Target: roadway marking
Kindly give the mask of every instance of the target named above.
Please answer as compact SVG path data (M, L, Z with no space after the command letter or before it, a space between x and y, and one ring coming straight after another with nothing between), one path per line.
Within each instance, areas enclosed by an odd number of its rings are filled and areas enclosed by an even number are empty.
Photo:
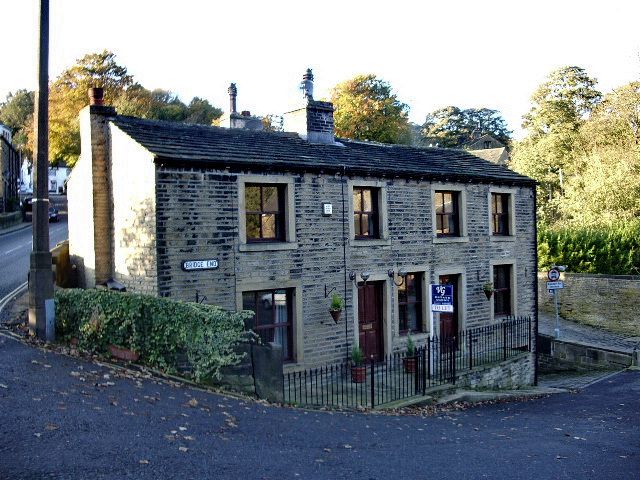
M27 288L28 284L28 282L24 282L24 283L20 285L15 289L0 300L0 313L2 313L2 311L6 306L9 302L11 300L25 289Z
M22 248L24 248L24 245L21 245L5 252L4 253L4 254L8 254L13 252Z

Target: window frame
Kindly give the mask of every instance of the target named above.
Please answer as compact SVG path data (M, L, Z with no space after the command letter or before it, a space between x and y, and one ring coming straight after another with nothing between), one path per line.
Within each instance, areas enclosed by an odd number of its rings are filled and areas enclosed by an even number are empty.
M360 180L347 180L347 192L348 208L349 246L354 247L364 247L387 246L391 245L391 241L389 236L388 221L387 190L387 183L382 181ZM370 237L356 237L354 223L354 207L353 196L354 188L372 188L377 194L378 217L377 221L378 235L376 238Z
M491 222L491 234L495 236L512 236L511 227L511 202L509 193L493 191L490 194ZM497 212L498 203L497 199L500 199L500 205L503 212ZM500 226L504 226L504 231L501 231Z
M354 238L357 240L361 240L380 239L380 214L379 201L380 193L378 187L366 186L354 186L352 190L353 214L352 218L354 231ZM359 217L359 221L358 221L361 233L363 230L363 219L365 215L372 217L372 227L373 233L372 235L368 234L356 233L356 218ZM371 201L371 210L364 210L364 194L366 190L370 193ZM362 210L356 210L355 199L356 191L360 191L360 203Z
M245 182L245 227L247 243L276 242L281 242L286 241L286 213L285 208L286 184L261 183ZM246 197L248 188L260 188L260 210L255 210L249 211L246 206ZM265 210L264 191L267 188L275 188L278 196L277 201L277 210ZM263 221L265 215L275 215L275 237L263 237L263 230L264 226ZM248 227L249 215L254 216L258 216L259 221L260 237L249 237Z
M493 298L494 316L504 317L512 315L512 266L509 264L502 264L493 266L493 279L494 289ZM506 279L506 285L499 285L498 278ZM498 305L499 303L505 306L506 310L498 311Z
M296 239L295 202L295 182L293 177L280 175L240 174L238 178L237 189L237 209L238 235L239 239L238 246L238 251L243 252L287 250L293 250L299 248ZM276 185L283 189L282 199L284 203L284 231L281 240L269 241L250 241L247 237L246 194L246 185L263 184Z
M434 209L436 218L435 219L436 228L435 233L438 238L459 237L461 236L461 221L459 192L452 190L435 190L434 195ZM454 233L444 233L438 231L438 219L441 217L443 221L446 216L448 220L447 224L451 225L452 219L455 226ZM451 195L452 211L449 213L445 211L446 209L445 195ZM438 213L438 205L437 200L439 199L439 195L442 195L442 205L443 213ZM444 226L444 221L440 222Z
M406 277L405 277L401 286L397 287L397 300L398 322L398 332L399 336L406 336L409 334L418 334L425 333L424 322L424 315L423 315L425 303L424 296L424 272L409 272ZM412 306L416 311L416 328L414 329L402 328L402 307L407 307ZM414 276L414 281L418 284L414 287L416 292L416 300L412 301L407 300L402 302L401 297L401 292L403 289L406 293L407 279L408 276ZM408 323L408 318L404 320Z
M490 188L487 194L487 202L488 208L487 212L488 218L487 222L488 228L488 234L492 242L514 241L516 237L516 220L515 201L517 190L513 188ZM506 195L508 208L506 223L508 227L508 233L506 234L494 233L493 198L494 194Z
M510 297L509 298L509 314L502 312L496 312L495 304L496 300L496 291L493 295L490 302L490 313L492 318L499 319L509 316L518 316L518 287L517 266L518 264L516 258L505 258L503 259L490 261L489 277L495 289L495 270L499 267L510 267L509 280Z

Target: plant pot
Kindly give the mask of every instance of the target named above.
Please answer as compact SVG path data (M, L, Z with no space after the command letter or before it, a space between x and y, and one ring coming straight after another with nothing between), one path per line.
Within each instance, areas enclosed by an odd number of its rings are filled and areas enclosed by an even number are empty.
M128 349L115 346L116 345L109 345L108 348L109 351L112 356L118 359L131 362L135 362L140 358L138 353Z
M366 379L366 366L352 366L351 369L351 375L352 383L364 383Z
M335 323L339 323L337 322L339 321L341 316L342 310L329 310L329 312L333 319Z
M484 290L484 292L487 298L487 300L490 300L493 294L493 291L488 290Z
M418 357L416 356L408 356L404 358L403 359L403 364L405 373L415 373L416 370Z

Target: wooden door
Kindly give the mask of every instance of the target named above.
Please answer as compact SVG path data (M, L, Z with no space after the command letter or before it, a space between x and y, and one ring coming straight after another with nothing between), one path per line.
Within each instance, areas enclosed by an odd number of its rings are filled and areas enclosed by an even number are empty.
M453 285L453 303L454 309L453 313L445 312L440 313L440 338L453 337L457 335L459 327L459 320L458 322L459 314L458 302L459 292L459 281L460 275L456 274L454 275L443 275L439 277L439 284Z
M382 300L383 284L380 282L372 282L358 285L358 312L359 334L359 344L364 353L366 359L381 360L384 354L383 348L382 313L383 304Z

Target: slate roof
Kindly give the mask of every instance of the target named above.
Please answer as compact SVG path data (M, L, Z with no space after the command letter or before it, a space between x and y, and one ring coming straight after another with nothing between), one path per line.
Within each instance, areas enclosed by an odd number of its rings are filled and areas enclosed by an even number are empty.
M504 165L506 161L509 157L507 149L504 147L497 148L484 149L472 150L468 150L469 152L478 157L496 164Z
M294 133L281 133L254 131L141 119L123 116L114 116L110 121L154 155L160 164L200 165L236 169L241 168L254 169L258 168L269 171L301 171L336 172L383 177L405 177L444 180L471 181L490 183L534 185L534 180L516 173L506 168L481 159L463 150L436 148L420 148L336 139L343 146L333 145L311 144Z

